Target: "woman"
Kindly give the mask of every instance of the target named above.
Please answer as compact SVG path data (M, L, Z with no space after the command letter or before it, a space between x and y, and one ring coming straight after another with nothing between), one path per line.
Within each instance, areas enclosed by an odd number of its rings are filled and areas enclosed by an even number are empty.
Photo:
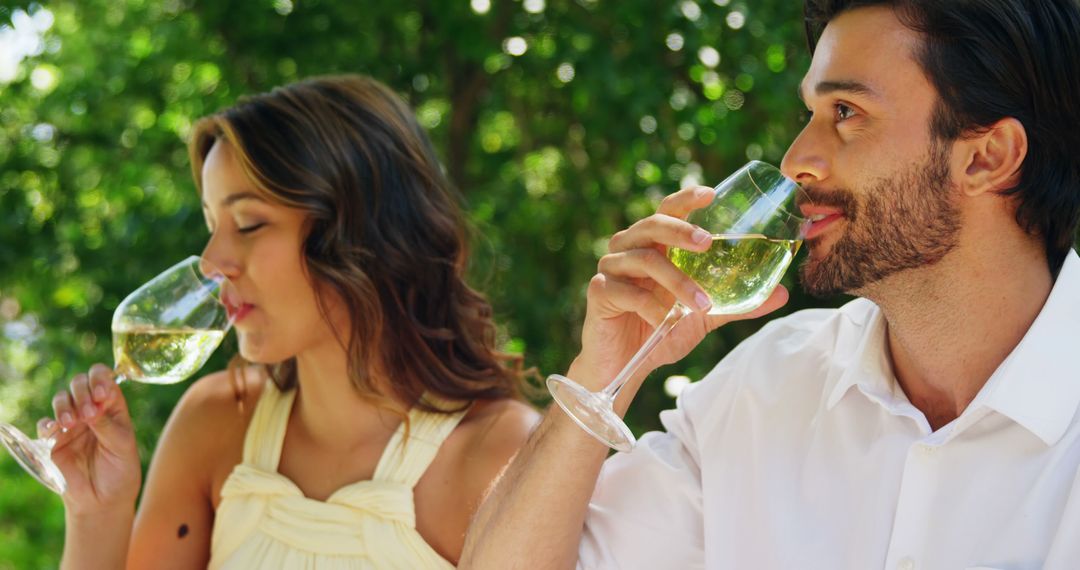
M461 212L433 154L429 140L404 102L386 87L364 76L314 78L247 99L195 125L189 149L210 235L202 259L229 278L221 296L233 315L243 362L193 383L167 423L150 468L137 516L134 508L140 485L139 461L127 406L107 367L98 364L53 399L56 419L42 426L50 434L64 427L52 455L67 479L64 567L203 568L445 568L457 563L468 522L485 490L523 442L538 416L519 399L520 359L512 362L495 350L490 305L462 281L467 257Z

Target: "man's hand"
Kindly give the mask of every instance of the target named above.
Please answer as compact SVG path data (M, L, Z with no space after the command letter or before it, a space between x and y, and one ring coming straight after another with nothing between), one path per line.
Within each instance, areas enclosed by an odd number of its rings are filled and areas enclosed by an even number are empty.
M691 211L708 205L713 198L713 189L693 186L668 196L655 214L614 235L607 254L599 263L598 274L590 281L582 350L566 375L589 389L599 390L609 383L662 321L676 300L697 310L680 322L619 394L615 408L624 410L646 374L660 365L681 359L710 331L729 321L758 317L781 307L788 298L787 291L780 287L759 309L743 315L709 316L705 311L709 301L700 287L666 258L668 246L703 252L711 246L711 235L684 220ZM552 407L522 450L517 454L478 512L470 528L459 569L572 569L577 558L588 505L608 449L573 423L559 408Z
M601 389L614 378L660 323L677 300L692 310L653 352L627 387L634 393L641 379L657 367L677 361L685 356L711 331L728 322L759 317L782 307L788 300L787 290L779 286L764 304L751 312L739 315L709 315L707 311L711 304L704 290L667 258L668 248L674 247L701 252L708 251L712 242L710 233L684 220L692 211L710 204L714 196L713 188L699 186L686 188L665 198L656 213L615 234L609 244L609 253L600 260L597 273L589 283L587 312L582 335L582 350L571 369L569 377L593 390Z

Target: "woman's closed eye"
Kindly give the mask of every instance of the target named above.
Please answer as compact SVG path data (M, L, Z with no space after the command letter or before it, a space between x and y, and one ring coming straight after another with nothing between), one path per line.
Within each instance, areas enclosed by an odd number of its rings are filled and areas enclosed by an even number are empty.
M251 233L261 228L267 224L261 222L260 223L256 223L245 226L240 227L236 228L239 233L246 234Z

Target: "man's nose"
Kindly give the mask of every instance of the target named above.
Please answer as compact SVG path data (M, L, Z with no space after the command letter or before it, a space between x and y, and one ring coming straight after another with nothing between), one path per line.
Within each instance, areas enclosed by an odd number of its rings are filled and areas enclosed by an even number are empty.
M804 128L792 143L781 162L781 171L790 178L803 185L814 184L829 177L829 160L827 155L831 146L824 137L818 133L819 126L811 120Z

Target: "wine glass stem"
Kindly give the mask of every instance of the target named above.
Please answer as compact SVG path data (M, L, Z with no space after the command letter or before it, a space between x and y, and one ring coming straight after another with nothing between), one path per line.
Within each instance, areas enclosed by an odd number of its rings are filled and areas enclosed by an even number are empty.
M636 372L654 349L667 335L683 317L690 314L691 310L680 302L676 302L660 324L611 383L602 390L601 394L609 400L613 401L621 389Z

